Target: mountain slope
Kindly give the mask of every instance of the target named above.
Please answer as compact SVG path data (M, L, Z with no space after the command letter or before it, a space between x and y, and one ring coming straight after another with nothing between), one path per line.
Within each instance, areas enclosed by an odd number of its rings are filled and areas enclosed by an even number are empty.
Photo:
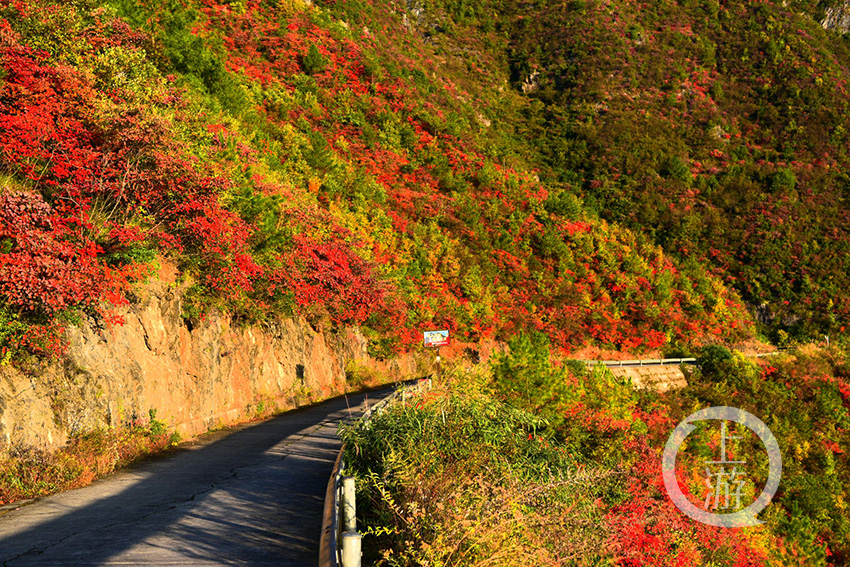
M576 2L566 4L545 2L493 3L505 36L502 46L510 60L514 87L526 91L527 104L520 112L544 182L576 191L601 216L641 231L678 259L696 259L738 291L776 340L783 331L800 338L845 332L850 311L846 290L850 268L850 180L847 176L850 39L819 25L831 3L793 2L653 2Z
M0 129L7 186L1 197L5 223L0 281L4 302L4 352L60 350L61 324L82 315L110 318L102 300L121 301L131 281L145 276L161 254L172 257L195 286L185 316L190 321L212 308L230 309L248 323L273 314L304 313L317 325L361 324L372 330L377 355L415 344L422 328L444 327L469 340L505 335L520 327L544 330L565 350L586 344L640 351L670 345L740 339L751 334L749 319L733 294L694 262L676 265L644 237L587 215L573 193L549 189L528 167L527 147L511 152L517 134L487 124L481 105L453 83L452 76L462 76L459 55L451 56L452 73L437 75L428 57L438 52L387 6L373 7L376 32L334 18L334 11L293 4L170 2L56 5L45 2L17 3L3 8L3 84Z

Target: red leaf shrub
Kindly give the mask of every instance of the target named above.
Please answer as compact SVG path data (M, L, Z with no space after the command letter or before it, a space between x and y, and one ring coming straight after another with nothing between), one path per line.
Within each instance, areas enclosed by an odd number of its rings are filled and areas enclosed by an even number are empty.
M295 238L295 252L287 259L288 265L281 273L282 281L294 290L296 303L302 307L324 306L333 321L340 323L364 323L371 314L388 310L390 302L387 291L375 276L371 265L357 256L350 248L337 241L320 242L317 238L298 234Z
M22 310L35 311L49 315L74 306L90 304L100 298L105 291L105 268L97 262L99 248L90 241L75 242L72 230L65 221L57 216L37 193L7 191L0 195L0 238L5 240L8 251L0 255L0 293L9 305Z

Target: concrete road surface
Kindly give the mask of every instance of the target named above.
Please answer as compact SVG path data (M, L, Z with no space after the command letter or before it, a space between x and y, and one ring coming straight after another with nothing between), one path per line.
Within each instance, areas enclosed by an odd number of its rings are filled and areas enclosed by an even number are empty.
M172 452L107 477L90 486L48 497L0 514L0 565L11 567L36 566L154 565L162 567L228 565L302 567L316 565L324 497L327 483L340 443L336 435L338 422L349 417L348 405L355 417L362 411L367 395L369 405L389 393L390 389L365 395L347 396L283 414L267 421L209 434Z

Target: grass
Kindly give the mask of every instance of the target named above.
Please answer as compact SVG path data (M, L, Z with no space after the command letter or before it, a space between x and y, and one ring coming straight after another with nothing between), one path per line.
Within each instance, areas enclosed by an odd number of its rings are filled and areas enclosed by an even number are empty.
M0 504L7 504L48 495L64 490L86 486L93 481L122 467L177 444L180 440L179 434L168 431L162 422L154 419L148 424L127 428L93 431L71 439L67 446L57 451L51 451L33 448L12 448L0 462Z
M564 446L544 435L545 423L530 413L500 403L467 381L464 388L438 387L421 398L397 403L370 420L343 430L347 462L358 478L359 527L365 535L364 565L500 565L504 566L594 564L593 558L600 558L608 535L603 510L596 501L620 492L623 478L617 469L594 466L570 455Z

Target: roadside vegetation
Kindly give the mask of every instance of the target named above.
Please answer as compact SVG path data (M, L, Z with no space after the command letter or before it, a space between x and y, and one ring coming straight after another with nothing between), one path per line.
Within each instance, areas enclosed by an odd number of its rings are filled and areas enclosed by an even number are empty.
M722 349L707 349L699 367L688 370L688 388L663 394L636 389L606 370L550 361L546 339L538 335L514 338L510 354L497 357L486 371L449 373L445 381L424 396L389 406L385 412L343 430L347 463L358 479L358 514L369 564L400 566L427 565L677 565L734 566L779 565L844 565L850 552L850 524L846 510L850 472L844 448L848 446L847 420L850 416L850 372L839 351L794 352L782 358L756 362ZM764 526L738 529L716 528L692 521L675 508L665 492L661 471L661 452L673 428L692 411L716 405L730 405L754 413L773 430L784 458L779 493L760 517ZM679 456L679 483L695 504L703 506L706 489L702 461L717 457L719 430L707 427L698 429ZM765 452L756 437L728 445L729 454L748 463L747 505L760 492L767 475Z
M56 451L39 450L34 448L22 448L9 450L0 461L0 505L7 504L51 494L63 490L85 486L96 479L147 456L161 451L178 443L181 439L177 433L169 431L165 423L156 419L156 413L152 412L148 419L140 420L130 427L98 430L79 435L71 439L65 447Z

